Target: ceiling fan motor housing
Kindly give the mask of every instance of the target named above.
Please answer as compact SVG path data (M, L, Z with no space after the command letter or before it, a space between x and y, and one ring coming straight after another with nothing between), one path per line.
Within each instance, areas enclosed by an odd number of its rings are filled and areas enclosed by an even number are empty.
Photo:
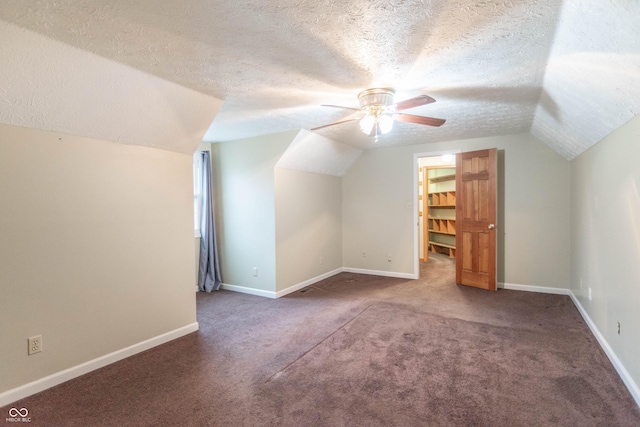
M386 107L392 105L395 91L389 88L374 88L372 89L368 89L359 93L358 97L361 108L365 110L369 110L373 107Z

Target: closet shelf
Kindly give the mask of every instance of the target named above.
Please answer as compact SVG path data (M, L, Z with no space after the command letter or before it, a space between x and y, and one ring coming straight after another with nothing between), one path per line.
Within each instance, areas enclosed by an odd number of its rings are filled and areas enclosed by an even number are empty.
M454 249L455 249L455 247L454 245L450 245L439 242L433 241L429 241L429 244L445 248Z
M444 234L455 235L456 231L455 223L455 219L449 219L429 218L430 222L428 230L434 232L439 232Z
M451 235L455 236L457 234L454 232L442 231L438 231L431 229L429 229L429 232L441 234Z
M435 207L433 208L448 206L456 206L456 191L444 191L442 192L429 192L430 200L430 207Z
M447 175L433 178L429 179L430 184L431 183L435 183L442 182L451 181L455 180L455 174L450 174L452 175Z
M448 253L449 257L451 258L455 258L455 250L456 252L455 246L442 243L433 241L428 241L431 246L431 251L434 253L439 252L444 253Z

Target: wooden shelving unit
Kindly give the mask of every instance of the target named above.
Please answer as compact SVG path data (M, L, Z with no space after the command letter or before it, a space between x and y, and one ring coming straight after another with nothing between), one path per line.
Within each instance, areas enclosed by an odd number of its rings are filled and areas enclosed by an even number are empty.
M430 217L432 218L429 218L430 222L430 226L429 231L435 233L451 235L456 235L455 225L456 219L447 219Z
M456 190L449 190L445 191L433 191L428 193L428 208L429 212L428 219L428 242L432 253L433 252L447 253L451 258L455 258L455 239L450 238L456 236L456 227L455 212L452 216L451 210L456 208ZM429 184L440 184L455 181L455 174L447 174L438 176L429 177ZM432 186L439 190L438 186ZM446 185L451 188L451 184Z
M431 201L430 207L434 207L442 208L446 207L451 208L455 208L456 204L456 200L455 191L446 191L444 192L430 193Z

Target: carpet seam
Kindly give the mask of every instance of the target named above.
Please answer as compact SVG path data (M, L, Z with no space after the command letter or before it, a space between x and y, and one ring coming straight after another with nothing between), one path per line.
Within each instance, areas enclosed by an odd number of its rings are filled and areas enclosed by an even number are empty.
M358 318L365 312L372 307L373 304L370 304L359 313L338 328L326 337L309 349L303 353L293 361L286 366L269 377L265 382L265 384L269 383L275 377L284 372L290 367L298 361L323 343L334 335L339 331L343 329Z

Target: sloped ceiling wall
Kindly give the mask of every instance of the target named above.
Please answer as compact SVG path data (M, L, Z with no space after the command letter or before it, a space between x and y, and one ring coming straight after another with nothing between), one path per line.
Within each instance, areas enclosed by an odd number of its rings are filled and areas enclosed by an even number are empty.
M567 159L573 159L616 129L640 113L640 1L617 1L571 0L563 3L553 45L546 69L543 95L538 105L531 129L531 133L546 143Z
M184 153L193 153L222 104L220 100L130 67L62 43L5 22L0 20L0 62L3 76L0 80L0 122L24 127L35 128L123 143L140 145Z
M330 139L306 130L302 129L293 140L290 145L276 164L276 167L335 176L339 177L344 176L363 151L346 144L334 141Z

